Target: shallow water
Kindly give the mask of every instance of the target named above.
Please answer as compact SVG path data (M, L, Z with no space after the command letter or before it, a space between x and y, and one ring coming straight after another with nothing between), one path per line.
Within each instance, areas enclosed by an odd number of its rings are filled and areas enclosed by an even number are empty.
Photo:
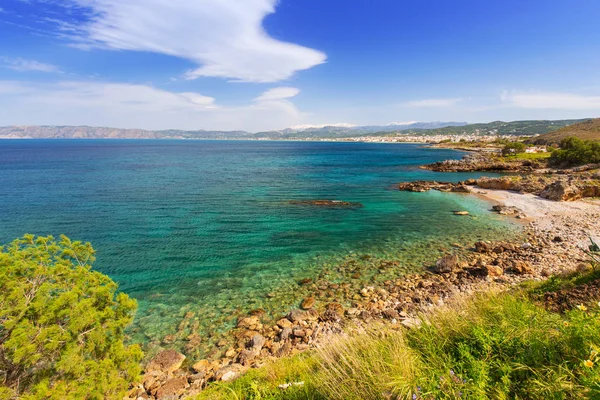
M489 205L473 196L440 192L418 193L401 192L391 189L396 182L423 179L455 181L481 175L476 173L438 173L417 169L418 165L462 156L461 152L403 144L332 143L320 142L71 140L0 140L0 242L7 242L26 233L60 235L91 242L98 253L95 267L120 283L120 288L139 300L140 307L131 337L137 341L158 343L165 335L175 333L186 311L196 312L194 317L183 322L176 344L192 331L200 333L207 347L243 313L258 307L276 315L295 306L305 293L296 285L299 279L307 277L339 281L348 279L350 262L352 274L361 273L356 285L389 278L420 269L451 243L488 239L516 231L516 225L488 212ZM291 204L290 200L331 199L362 203L363 208L321 208ZM398 260L400 265L381 271L376 262L386 259ZM472 215L463 218L453 215L452 210L468 210Z

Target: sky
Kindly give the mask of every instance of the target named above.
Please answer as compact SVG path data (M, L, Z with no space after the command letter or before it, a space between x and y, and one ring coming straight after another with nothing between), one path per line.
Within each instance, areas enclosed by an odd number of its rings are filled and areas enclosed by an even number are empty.
M600 0L165 0L0 0L0 125L85 125L123 128L263 131L301 125L341 124L378 125L408 121L449 121L482 122L503 120L587 118L600 116Z

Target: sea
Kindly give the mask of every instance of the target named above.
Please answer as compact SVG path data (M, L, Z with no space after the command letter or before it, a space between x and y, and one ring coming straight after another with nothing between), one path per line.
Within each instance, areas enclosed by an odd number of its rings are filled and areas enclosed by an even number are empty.
M418 168L422 165L440 160L461 158L465 153L415 144L391 144L340 142L155 140L0 140L0 243L7 243L27 233L39 235L67 235L70 239L91 242L97 253L93 268L113 278L122 290L139 301L139 308L128 338L148 348L176 347L203 357L234 327L238 318L258 309L267 318L276 318L297 307L302 298L313 294L321 283L352 282L345 292L424 270L456 243L470 243L518 233L518 225L506 218L489 212L490 204L472 195L432 191L425 193L400 192L394 188L398 182L420 180L456 181L477 177L480 173L438 173ZM356 203L351 207L323 207L304 203L314 200L334 200ZM201 338L202 346L186 347L192 332ZM455 216L456 210L468 210L469 216ZM317 285L298 285L311 280Z

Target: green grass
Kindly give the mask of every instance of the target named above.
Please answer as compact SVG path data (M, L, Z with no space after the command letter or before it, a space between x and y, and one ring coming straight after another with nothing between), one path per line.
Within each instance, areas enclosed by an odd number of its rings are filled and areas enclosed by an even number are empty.
M539 153L520 153L504 157L508 160L546 160L550 158L551 154L550 152L541 152Z
M585 309L576 309L561 315L547 311L530 299L537 292L570 287L598 278L596 271L585 274L559 278L510 293L481 295L444 307L426 315L421 329L395 330L381 326L376 326L332 340L320 349L290 358L275 361L260 369L254 370L234 383L212 385L196 399L337 399L341 400L386 399L600 399L600 359L596 353L600 348L600 305L594 304ZM305 386L284 390L277 388L282 383L303 381ZM585 366L587 360L594 365Z

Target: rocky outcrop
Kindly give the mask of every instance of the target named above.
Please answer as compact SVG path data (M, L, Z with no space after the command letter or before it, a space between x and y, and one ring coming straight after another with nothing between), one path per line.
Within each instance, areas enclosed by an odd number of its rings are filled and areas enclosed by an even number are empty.
M496 177L498 178L483 177L456 183L448 182L426 181L405 182L398 184L398 189L402 191L423 192L430 190L436 190L446 192L471 192L470 187L476 186L482 189L505 190L535 194L553 201L571 201L589 197L600 197L600 180L594 178L594 174L585 174L566 177L559 174L546 176L536 175L514 176ZM493 210L501 214L523 216L519 210L504 209Z
M544 167L544 165L538 162L527 160L521 160L507 161L497 157L481 154L469 154L458 160L446 160L423 166L421 168L439 172L463 172L486 171L521 172L531 172Z
M310 206L330 208L362 208L363 204L356 202L352 202L337 200L293 200L288 203L294 205L306 206Z
M450 192L469 193L470 189L462 182L458 183L446 182L426 181L422 181L404 182L399 184L398 189L402 191L421 192L425 192L431 190L436 190L446 192Z

